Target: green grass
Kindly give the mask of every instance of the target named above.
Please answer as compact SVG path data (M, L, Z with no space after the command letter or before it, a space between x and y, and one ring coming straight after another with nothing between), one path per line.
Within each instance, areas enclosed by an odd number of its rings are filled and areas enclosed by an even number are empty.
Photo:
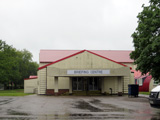
M0 96L23 96L30 95L32 94L24 93L24 89L16 89L14 90L0 90Z
M151 93L149 92L139 92L139 94L149 95Z

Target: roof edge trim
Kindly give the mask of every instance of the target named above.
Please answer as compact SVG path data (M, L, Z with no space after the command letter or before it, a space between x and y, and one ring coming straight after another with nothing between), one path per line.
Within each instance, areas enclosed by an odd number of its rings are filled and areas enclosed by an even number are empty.
M53 64L61 61L76 55L82 53L86 51L87 50L82 50L78 52L63 58L56 61L52 62L48 64L38 68L38 70L40 70L47 67L48 66L52 65Z
M88 52L95 55L103 58L113 62L121 65L125 67L129 67L128 66L118 62L108 58L98 54L90 51L89 50L85 50ZM130 69L132 69L131 66Z
M23 80L28 80L37 79L39 77L34 77L36 78L26 78Z

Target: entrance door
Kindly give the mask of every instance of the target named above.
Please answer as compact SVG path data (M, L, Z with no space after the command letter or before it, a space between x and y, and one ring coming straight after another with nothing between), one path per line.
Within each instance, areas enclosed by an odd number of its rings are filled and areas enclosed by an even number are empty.
M83 89L83 85L84 87L83 82L83 81L81 77L76 77L72 78L72 80L73 84L72 82L73 86L73 90L78 91L82 91Z
M99 81L100 83L99 77L73 77L72 79L72 83L73 87L72 87L74 91L84 91L82 90L87 91L85 90L89 91L87 90L91 91L98 90L99 86L98 88L99 84Z
M98 82L98 77L91 77L89 80L89 89L90 91L94 90L98 90L98 86L99 80Z

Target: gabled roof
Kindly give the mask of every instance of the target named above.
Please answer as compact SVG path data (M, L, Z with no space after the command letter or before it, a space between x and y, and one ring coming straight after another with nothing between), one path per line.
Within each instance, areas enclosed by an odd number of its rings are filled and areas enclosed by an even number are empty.
M83 51L79 51L73 54L69 55L65 57L55 61L43 66L38 68L38 70L45 68L48 66L52 65L53 64L61 61L69 58L73 56L77 55L86 51L90 53L103 58L116 63L121 65L125 67L127 67L127 66L123 64L113 60L106 57L93 52L88 50L81 50ZM130 69L132 69L131 67Z
M40 56L39 60L41 60L38 62L43 63L50 63L66 57L81 51L82 50L40 50ZM132 63L135 62L131 59L130 58L129 54L133 51L117 50L88 50L90 51L97 54L107 58L109 58L115 61L122 63Z

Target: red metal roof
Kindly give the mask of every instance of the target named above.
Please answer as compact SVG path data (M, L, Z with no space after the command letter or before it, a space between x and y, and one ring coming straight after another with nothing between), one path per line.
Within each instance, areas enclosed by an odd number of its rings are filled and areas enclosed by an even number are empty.
M57 60L48 64L38 68L38 70L45 68L46 68L46 67L58 62L66 59L76 55L82 53L86 51L90 53L98 56L111 61L121 65L125 67L126 67L128 66L121 63L111 59L98 54L93 52L94 51L85 50L81 50L83 51L79 51L75 53L70 55ZM130 69L132 69L131 66Z
M40 63L49 63L54 62L58 60L66 57L81 51L82 50L40 50ZM97 54L102 56L113 60L121 63L132 63L133 61L134 60L130 59L129 53L130 55L131 51L113 50L89 50L89 51Z
M33 75L29 76L30 80L31 79L37 78L37 76Z
M133 70L130 71L133 72L134 72L134 78L136 79L143 78L149 76L149 73L142 75L143 74L139 71Z
M26 80L37 79L39 77L35 76L28 76L30 77L23 80Z

